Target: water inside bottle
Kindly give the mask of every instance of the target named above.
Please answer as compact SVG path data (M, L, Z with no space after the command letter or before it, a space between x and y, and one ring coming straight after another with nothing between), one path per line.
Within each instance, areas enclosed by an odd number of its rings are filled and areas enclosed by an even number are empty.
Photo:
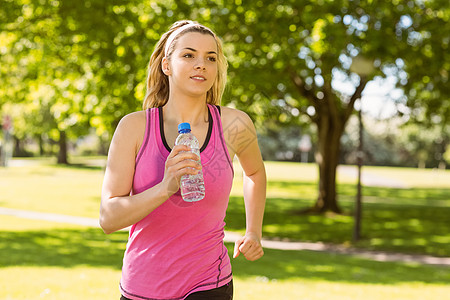
M180 189L183 200L187 202L194 202L199 201L203 199L205 195L205 191L203 175L202 170L198 174L194 175L186 175L182 176ZM176 140L176 144L182 144L191 146L191 151L196 154L200 157L200 154L198 140L193 135L189 134L180 134Z

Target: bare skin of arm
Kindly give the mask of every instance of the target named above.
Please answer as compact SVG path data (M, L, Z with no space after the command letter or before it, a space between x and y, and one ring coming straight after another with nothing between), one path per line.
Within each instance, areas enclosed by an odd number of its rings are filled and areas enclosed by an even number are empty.
M264 252L261 244L263 219L266 197L266 174L264 165L256 136L256 131L250 118L244 112L223 107L223 122L224 134L231 158L237 156L244 172L243 177L244 197L246 216L246 234L235 242L233 258L237 258L242 253L247 260L253 261L258 259L263 256Z

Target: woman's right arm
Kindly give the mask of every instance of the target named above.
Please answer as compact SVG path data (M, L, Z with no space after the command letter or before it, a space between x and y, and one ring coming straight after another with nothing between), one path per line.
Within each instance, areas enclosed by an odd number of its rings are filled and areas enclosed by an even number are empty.
M104 232L108 234L132 225L141 220L163 203L178 190L181 176L185 174L196 174L201 167L196 161L199 157L188 151L188 146L175 146L166 160L164 178L160 183L136 195L130 195L134 176L136 156L142 141L144 124L142 118L146 116L141 113L134 113L123 118L118 125L110 146L102 190L99 222Z

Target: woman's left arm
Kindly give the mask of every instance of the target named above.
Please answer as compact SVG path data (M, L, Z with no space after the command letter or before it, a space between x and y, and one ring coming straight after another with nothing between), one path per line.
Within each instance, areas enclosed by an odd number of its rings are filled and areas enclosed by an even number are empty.
M237 135L233 137L229 138L229 142L234 150L244 171L243 178L244 197L246 217L246 235L236 241L233 256L235 259L241 252L247 260L253 261L258 259L263 256L264 252L261 244L263 219L266 197L266 173L261 153L258 144L256 132L254 125L248 115L240 111L233 111L232 126L236 127L233 132Z

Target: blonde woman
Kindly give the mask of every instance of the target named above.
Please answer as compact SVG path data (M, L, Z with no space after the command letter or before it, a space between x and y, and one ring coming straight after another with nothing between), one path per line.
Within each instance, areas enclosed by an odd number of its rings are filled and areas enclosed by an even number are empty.
M123 299L233 299L233 285L230 259L223 241L226 211L233 178L233 158L237 156L244 171L244 197L246 209L246 234L236 241L233 257L240 255L251 261L259 259L264 253L261 245L262 225L266 194L266 173L256 138L254 125L246 114L238 110L219 106L226 82L227 65L219 38L208 28L192 21L178 21L160 39L151 57L148 69L147 94L143 106L144 110L127 115L119 123L111 143L102 191L102 199L100 209L100 224L106 234L131 226L126 250L124 256L120 289ZM205 198L197 202L184 202L179 191L181 175L195 174L202 170L205 182ZM200 152L201 164L187 146L175 145L178 123L189 122L193 132L202 146Z

